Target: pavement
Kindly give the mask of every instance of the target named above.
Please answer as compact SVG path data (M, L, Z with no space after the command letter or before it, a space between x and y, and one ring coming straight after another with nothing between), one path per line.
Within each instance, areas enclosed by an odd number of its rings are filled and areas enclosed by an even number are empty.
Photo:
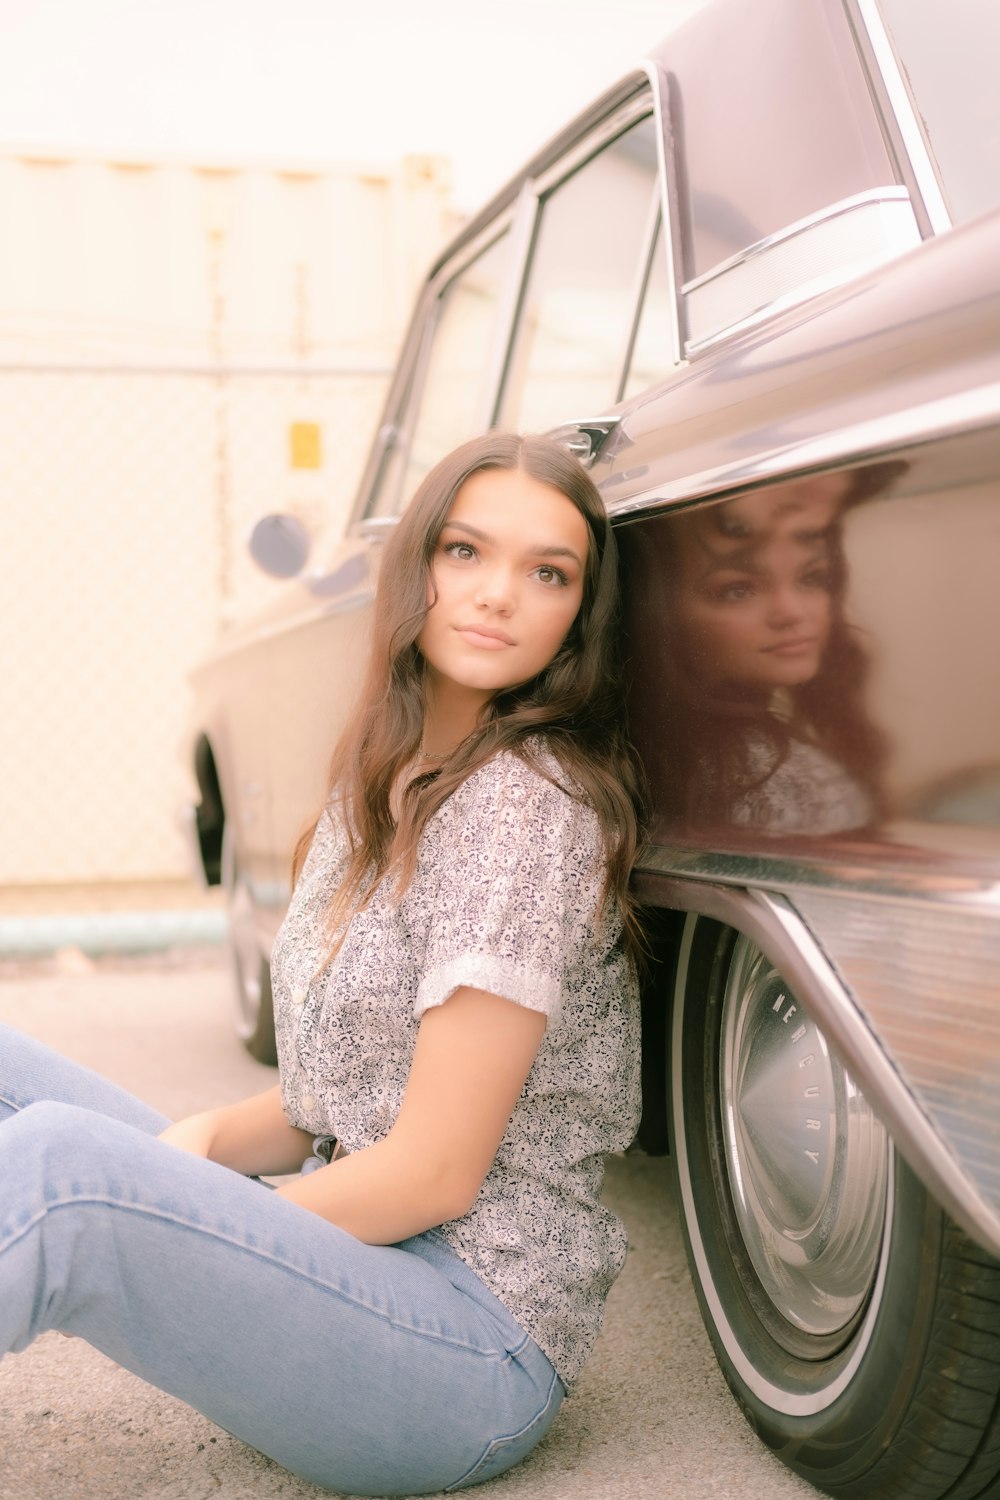
M606 1197L630 1228L630 1250L626 1267L610 1296L604 1333L572 1397L542 1444L525 1463L476 1490L488 1500L808 1500L817 1492L782 1467L751 1433L730 1396L711 1352L689 1279L667 1161L634 1154L610 1159ZM327 1493L292 1476L182 1404L123 1371L85 1344L50 1334L0 1364L0 1500L313 1500ZM46 961L0 963L0 1017L105 1073L173 1116L238 1098L268 1086L275 1075L246 1056L231 1030L228 972L219 949L96 961L73 949Z

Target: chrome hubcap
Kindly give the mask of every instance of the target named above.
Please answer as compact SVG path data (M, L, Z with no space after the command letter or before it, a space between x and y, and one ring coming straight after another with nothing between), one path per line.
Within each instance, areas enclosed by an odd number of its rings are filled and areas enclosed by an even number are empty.
M863 1307L875 1280L885 1222L889 1156L886 1132L776 970L747 938L736 938L723 1005L721 1039L722 1125L730 1184L739 1227L757 1277L781 1318L810 1335L829 1336L848 1326Z

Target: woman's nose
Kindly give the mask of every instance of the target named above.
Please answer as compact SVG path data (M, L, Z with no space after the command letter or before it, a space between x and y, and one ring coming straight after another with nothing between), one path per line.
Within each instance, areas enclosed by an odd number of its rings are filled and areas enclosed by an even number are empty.
M769 602L769 623L773 626L784 626L796 623L802 619L805 613L805 601L800 591L791 586L774 590Z
M511 577L506 570L492 569L487 573L480 576L474 596L474 603L478 606L500 612L507 612L514 607L514 591Z

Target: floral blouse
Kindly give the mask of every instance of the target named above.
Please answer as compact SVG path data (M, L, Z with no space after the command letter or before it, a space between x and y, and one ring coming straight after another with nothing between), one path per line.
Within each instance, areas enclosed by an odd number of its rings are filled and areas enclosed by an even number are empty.
M472 773L430 820L420 842L414 879L397 902L392 878L383 879L367 907L355 914L333 963L327 963L326 910L346 863L346 837L331 811L323 813L273 951L272 972L283 1109L291 1123L313 1133L335 1135L347 1151L361 1150L387 1135L402 1103L421 1015L463 986L479 988L546 1014L548 1026L485 1182L469 1212L436 1230L542 1347L567 1386L574 1380L599 1333L606 1294L625 1261L626 1237L622 1222L599 1203L605 1152L626 1148L636 1128L639 1106L639 1032L637 986L614 909L597 916L603 877L602 843L596 815L585 803L507 751ZM566 777L544 751L540 762L556 781Z

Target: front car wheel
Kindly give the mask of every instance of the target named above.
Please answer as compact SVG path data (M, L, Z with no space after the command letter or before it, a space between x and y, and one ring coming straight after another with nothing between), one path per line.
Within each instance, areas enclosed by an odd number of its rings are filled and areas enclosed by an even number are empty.
M236 1001L236 1030L250 1054L261 1063L275 1065L277 1060L269 959L262 949L257 935L252 898L239 864L228 819L224 826L222 842L222 882L226 893L228 925L228 947Z
M936 1205L900 1158L863 1097L774 967L748 938L713 920L687 918L674 998L671 1073L674 1160L689 1258L702 1310L725 1376L756 1432L792 1468L830 1495L891 1500L970 1500L995 1495L1000 1458L1000 1264L969 1241Z

